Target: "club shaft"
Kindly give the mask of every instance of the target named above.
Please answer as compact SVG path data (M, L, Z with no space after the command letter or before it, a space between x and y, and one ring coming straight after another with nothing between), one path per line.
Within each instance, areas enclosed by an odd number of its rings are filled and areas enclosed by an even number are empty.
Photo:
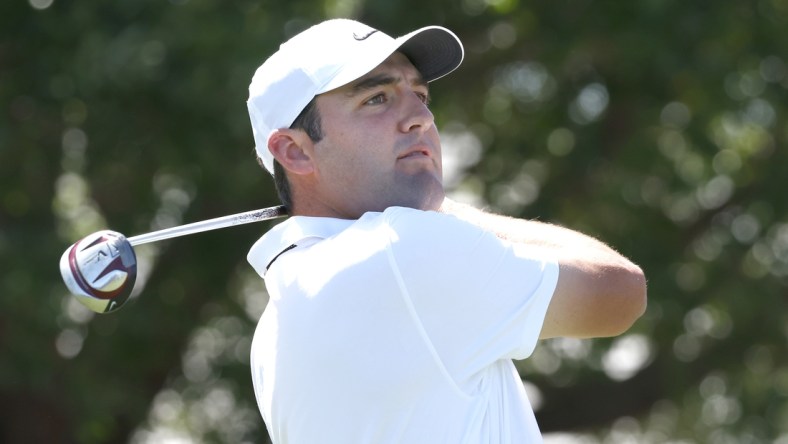
M206 220L179 226L168 228L127 238L128 242L133 246L151 242L213 230L244 224L269 220L287 215L285 206L276 206L268 208L250 211Z

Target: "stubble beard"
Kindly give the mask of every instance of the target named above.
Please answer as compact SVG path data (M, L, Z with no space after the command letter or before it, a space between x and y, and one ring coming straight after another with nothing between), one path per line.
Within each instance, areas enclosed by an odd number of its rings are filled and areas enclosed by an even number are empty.
M426 172L414 175L403 175L397 179L407 185L400 188L391 206L398 206L428 211L435 211L439 209L445 197L445 193L441 178L429 173Z

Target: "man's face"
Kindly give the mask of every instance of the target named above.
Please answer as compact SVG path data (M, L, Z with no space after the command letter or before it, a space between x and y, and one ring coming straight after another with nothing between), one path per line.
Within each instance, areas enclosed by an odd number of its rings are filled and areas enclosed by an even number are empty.
M322 140L314 145L314 198L334 217L357 218L367 211L382 211L391 206L401 206L427 210L437 210L444 198L440 142L432 114L427 107L428 89L420 74L402 53L395 53L374 70L350 84L318 96L317 101L324 136Z

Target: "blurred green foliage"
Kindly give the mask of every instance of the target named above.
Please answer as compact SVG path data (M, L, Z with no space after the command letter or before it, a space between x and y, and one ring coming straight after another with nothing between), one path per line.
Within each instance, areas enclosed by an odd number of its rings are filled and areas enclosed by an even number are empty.
M137 247L141 270L133 302L118 314L94 316L68 296L55 266L63 249L80 237L104 227L131 234L277 204L272 182L253 160L253 142L244 104L253 70L286 38L325 17L351 16L396 35L431 23L454 29L466 46L464 66L432 87L434 114L442 129L449 187L455 197L516 216L552 221L598 236L641 264L649 280L649 310L627 335L603 341L551 340L541 344L531 359L519 363L548 442L700 442L733 443L788 442L788 201L783 194L788 186L788 0L713 2L584 0L543 2L516 0L322 0L273 1L159 0L78 1L24 0L0 4L0 442L96 443L181 441L231 443L268 440L255 404L247 365L252 331L267 299L263 284L244 261L247 249L271 224L240 227Z

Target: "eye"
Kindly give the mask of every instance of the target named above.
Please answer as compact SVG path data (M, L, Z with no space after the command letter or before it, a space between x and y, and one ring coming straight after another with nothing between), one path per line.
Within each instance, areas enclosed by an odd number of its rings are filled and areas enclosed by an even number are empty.
M421 92L417 91L415 94L418 96L424 105L429 105L431 100L431 96L426 92Z
M387 98L385 94L383 93L379 93L365 101L364 104L367 105L373 105L382 104L386 102Z

